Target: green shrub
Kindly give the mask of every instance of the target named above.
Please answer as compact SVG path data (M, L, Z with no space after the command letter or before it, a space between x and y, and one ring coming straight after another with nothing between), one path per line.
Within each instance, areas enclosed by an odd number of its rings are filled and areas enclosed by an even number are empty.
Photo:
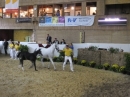
M20 51L28 51L28 49L29 49L27 45L20 45L19 50Z
M99 69L103 69L103 65L97 65L98 70Z
M107 70L110 68L110 64L108 63L104 63L103 66L104 69Z
M126 72L126 73L130 75L130 54L128 52L127 54L126 52L125 57L126 65L125 63L126 69L125 68Z
M61 49L59 57L60 56L65 56L65 52L62 50Z
M111 47L107 50L110 51L112 53L118 53L120 51L118 50L120 49Z
M97 64L93 61L92 61L90 62L89 63L90 67L95 67L96 65Z
M77 64L78 61L76 57L74 57L73 60L74 64Z
M81 60L81 65L86 66L87 62L86 60Z
M124 74L126 73L126 66L120 66L119 71L120 72Z
M117 72L119 71L120 66L118 64L114 64L111 66L111 70Z
M87 49L91 51L96 51L98 47L94 46L91 46Z
M58 57L53 57L53 61L56 62Z

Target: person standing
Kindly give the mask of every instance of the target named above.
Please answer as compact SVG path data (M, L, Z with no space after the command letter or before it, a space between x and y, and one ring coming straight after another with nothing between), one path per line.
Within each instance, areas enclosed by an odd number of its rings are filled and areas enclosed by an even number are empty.
M59 44L59 42L56 37L54 41L52 42L54 43Z
M48 34L47 35L47 39L46 37L47 43L48 41L51 45L52 41L52 37Z
M67 47L62 50L65 52L65 56L63 66L63 70L64 70L67 60L69 60L70 64L70 69L73 73L74 69L73 71L73 65L71 56L73 52L71 48L70 49L68 44L65 46Z
M66 44L65 40L63 38L62 41L61 40L60 44Z
M6 39L4 39L4 43L3 43L5 54L6 55L7 55L8 43Z
M11 59L14 59L15 55L14 45L15 47L14 42L10 42L9 46L10 50L10 55Z
M17 56L19 52L20 45L17 43L15 43L14 48L15 52L14 57L16 58L14 58L16 61L17 57Z

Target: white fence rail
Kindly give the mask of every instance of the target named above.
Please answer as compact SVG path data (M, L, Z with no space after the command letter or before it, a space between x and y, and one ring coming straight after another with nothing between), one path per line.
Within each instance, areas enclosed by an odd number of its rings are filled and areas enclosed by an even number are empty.
M130 44L121 44L107 43L73 43L74 49L74 56L77 57L78 53L78 49L81 48L87 48L91 46L97 46L99 48L104 48L109 49L110 47L122 49L125 51L123 52L130 52ZM39 48L38 44L37 44L34 42L20 42L20 44L25 45L27 45L29 47L29 51L31 54L34 50ZM0 49L1 53L4 53L3 45L3 41L0 41ZM59 45L60 50L64 50L62 49L66 46L64 45ZM59 53L55 50L54 56L59 56ZM43 46L46 46L46 44L43 44ZM8 52L9 54L9 49Z

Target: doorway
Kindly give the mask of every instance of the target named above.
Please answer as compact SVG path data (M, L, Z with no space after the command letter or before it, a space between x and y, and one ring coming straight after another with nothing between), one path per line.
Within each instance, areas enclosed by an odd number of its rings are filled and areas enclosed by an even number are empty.
M0 41L3 41L5 38L7 41L11 39L13 42L14 38L14 30L0 30Z

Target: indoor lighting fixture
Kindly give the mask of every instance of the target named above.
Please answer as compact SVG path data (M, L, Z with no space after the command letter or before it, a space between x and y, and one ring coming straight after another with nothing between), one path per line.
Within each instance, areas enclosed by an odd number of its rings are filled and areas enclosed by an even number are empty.
M99 18L98 21L98 25L126 25L127 23L127 19L125 18Z

